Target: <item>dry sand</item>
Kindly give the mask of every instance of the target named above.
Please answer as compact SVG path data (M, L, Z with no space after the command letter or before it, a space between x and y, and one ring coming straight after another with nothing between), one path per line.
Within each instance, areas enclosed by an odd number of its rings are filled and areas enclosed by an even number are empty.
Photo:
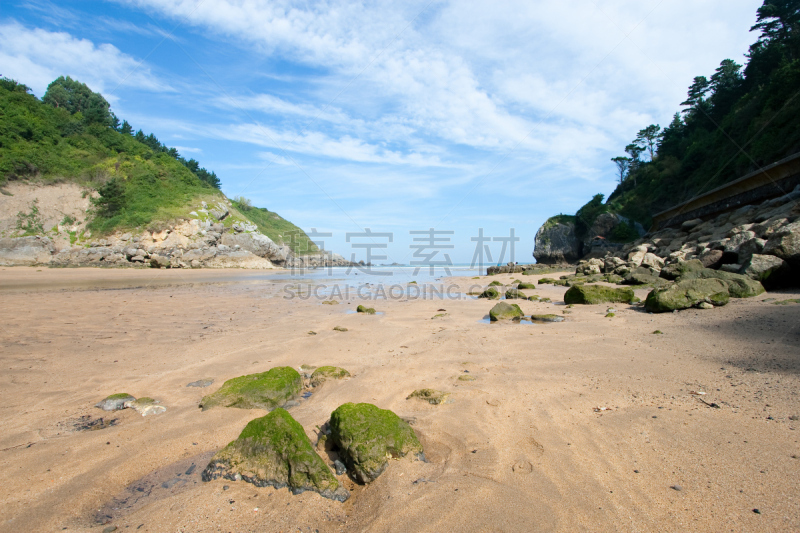
M800 527L800 305L776 306L764 299L798 298L798 292L764 295L711 310L652 316L634 306L616 305L616 318L605 318L607 305L575 306L564 323L542 325L481 323L493 303L479 300L366 301L386 314L375 316L348 314L360 301L328 306L315 300L283 299L282 285L239 271L66 270L0 269L0 531L101 531L112 524L120 531L434 531L797 531ZM346 482L353 495L344 505L309 492L294 497L287 489L259 488L243 482L198 480L209 456L236 437L246 423L265 412L223 408L200 412L199 399L233 377L279 365L340 365L354 374L349 381L327 383L290 411L313 440L333 409L345 402L370 402L412 419L430 462L397 460L369 487ZM92 405L116 391L159 398L168 411L144 418L129 409L108 415ZM563 287L546 286L534 292L555 303L519 302L526 313L563 312ZM434 406L405 397L421 386L452 392L452 403ZM73 431L81 416L117 418L114 426L94 431ZM216 382L206 389L186 387L188 382L211 376ZM127 486L149 487L120 504ZM97 514L113 516L109 524L99 525ZM480 279L510 281L511 275ZM459 279L464 288L476 280ZM432 319L443 307L448 315Z

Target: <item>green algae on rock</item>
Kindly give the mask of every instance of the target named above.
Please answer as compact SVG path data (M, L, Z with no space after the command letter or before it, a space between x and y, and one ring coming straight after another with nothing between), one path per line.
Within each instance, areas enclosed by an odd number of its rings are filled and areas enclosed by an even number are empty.
M343 502L349 498L349 491L341 486L329 468L315 450L301 425L284 409L278 408L267 415L249 422L236 440L230 443L213 457L201 476L204 482L222 477L231 480L243 480L260 487L271 486L278 488L288 487L294 494L310 491L318 492L324 497Z
M362 305L358 305L357 308L357 313L363 313L373 315L377 312L374 308L366 308L366 307Z
M406 399L408 400L415 398L425 401L433 405L439 405L446 402L451 393L426 388L416 390L409 395Z
M499 299L500 296L498 290L493 287L489 287L481 293L478 297L479 298L490 299Z
M651 291L648 295L645 302L645 309L650 312L660 313L690 308L702 303L707 303L717 306L726 305L730 299L729 286L725 281L718 279L688 279Z
M118 393L107 396L104 400L97 403L95 406L105 411L111 411L120 410L126 408L126 403L134 401L135 397L127 393Z
M499 302L490 310L489 315L492 322L500 320L517 319L521 318L525 315L517 304L509 304L505 302Z
M627 288L615 288L598 285L574 285L567 290L564 296L564 300L566 304L584 304L613 303L617 302L628 303L632 303L634 298L634 290Z
M346 370L342 368L333 366L321 366L314 371L311 376L311 385L315 387L320 385L328 379L343 379L351 376L351 374Z
M347 332L348 330L348 328L340 326L336 326L332 329L335 331L343 332Z
M381 409L369 403L345 403L337 408L331 415L330 424L332 441L338 449L340 457L346 466L353 479L360 483L368 483L376 479L385 470L389 458L405 457L408 453L421 454L423 449L412 428L392 411Z
M218 406L231 407L247 409L259 408L271 410L284 404L298 394L302 388L302 378L296 370L290 367L276 367L266 372L248 375L230 379L225 382L220 389L202 399L200 405L203 410Z
M474 381L477 379L473 376L469 375L464 374L466 375L461 375L456 378L460 381L471 382L469 381Z
M511 288L506 291L505 296L506 299L527 299L527 298L522 292L517 289Z
M502 283L496 280L494 281L492 281L489 285L490 287L495 286L502 286Z
M537 287L538 286L534 283L526 282L520 282L516 288L520 290L525 289L536 289Z

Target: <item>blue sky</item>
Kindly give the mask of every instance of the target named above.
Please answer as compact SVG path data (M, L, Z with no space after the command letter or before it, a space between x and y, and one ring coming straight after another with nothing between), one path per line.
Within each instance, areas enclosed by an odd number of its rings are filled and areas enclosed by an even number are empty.
M255 0L137 0L95 1L4 0L0 9L0 73L29 85L41 98L50 80L69 74L105 95L117 115L216 172L228 197L243 196L284 216L304 229L332 233L325 248L361 259L365 255L345 241L347 232L393 232L386 262L408 263L413 255L411 230L453 230L451 260L470 262L479 228L489 237L508 237L512 227L519 238L514 260L531 263L536 230L550 215L573 212L598 192L608 195L615 187L615 168L610 158L619 155L640 129L652 123L667 125L695 75L710 75L725 57L740 62L756 35L748 33L761 0L634 0L514 1L298 2ZM488 243L495 262L503 243Z

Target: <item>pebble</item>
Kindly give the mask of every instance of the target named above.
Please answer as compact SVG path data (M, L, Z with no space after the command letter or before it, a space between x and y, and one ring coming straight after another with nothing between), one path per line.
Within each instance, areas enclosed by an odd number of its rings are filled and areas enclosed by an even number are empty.
M346 467L343 462L337 459L334 463L334 464L336 475L342 475L346 473Z
M676 491L682 491L682 487L680 485L674 484L676 485L672 485L670 488Z
M103 533L111 533L115 532L118 528L115 526L109 526L103 529Z
M229 490L230 486L229 488L229 485L224 485L223 487L223 491L225 491Z

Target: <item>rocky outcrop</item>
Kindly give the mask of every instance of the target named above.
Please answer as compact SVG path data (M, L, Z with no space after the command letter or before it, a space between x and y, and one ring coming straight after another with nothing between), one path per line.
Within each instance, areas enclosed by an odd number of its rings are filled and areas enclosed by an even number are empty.
M385 410L368 403L346 403L337 408L331 415L330 421L331 439L352 478L361 483L368 483L375 480L386 468L389 458L399 458L411 453L421 455L423 448L413 430L407 423L390 410Z
M537 232L535 238L535 247L533 255L537 262L543 264L570 264L581 258L581 243L575 234L575 226L573 222L555 223L549 220Z
M249 422L236 440L232 442L214 456L202 474L202 479L207 482L220 477L234 481L243 480L260 487L271 486L278 488L288 487L294 494L310 491L318 492L324 497L343 502L349 498L349 491L340 484L329 468L315 450L301 425L284 409L278 408L267 415Z
M750 295L764 289L757 283L753 285L743 282L741 278L725 278L724 273L741 275L770 289L800 285L800 206L797 202L800 197L800 186L791 193L755 206L744 206L732 212L721 214L709 220L694 219L684 222L680 228L668 228L646 235L617 251L607 253L602 259L602 269L597 259L578 261L576 273L580 275L598 272L626 277L626 283L658 285L657 278L672 280L686 277L684 272L673 271L676 267L705 272L702 277L715 277L731 281L738 287L737 294Z
M200 406L204 411L217 406L251 409L257 408L270 410L283 405L300 393L303 385L303 380L299 373L291 367L276 367L266 372L238 377L227 380L218 391L204 397L201 401Z
M50 263L54 252L56 251L52 241L49 238L40 236L26 236L28 237L10 238L0 238L0 266L39 265L44 265Z

